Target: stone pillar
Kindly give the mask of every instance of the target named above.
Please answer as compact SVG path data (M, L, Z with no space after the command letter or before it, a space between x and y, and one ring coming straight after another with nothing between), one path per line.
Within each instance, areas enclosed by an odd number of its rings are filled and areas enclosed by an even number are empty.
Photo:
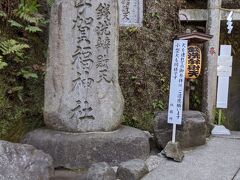
M150 149L148 136L143 131L133 128L121 126L121 118L123 110L123 99L118 80L118 9L117 0L55 0L51 13L49 45L49 56L47 64L47 72L45 82L45 97L44 118L47 128L38 129L29 133L23 138L22 143L34 145L37 149L42 150L53 157L54 167L64 167L70 169L88 168L92 164L100 162L106 162L113 166L130 159L145 159L149 156Z
M45 97L44 116L45 124L51 129L73 132L84 132L109 131L117 129L121 123L121 118L123 110L123 97L119 86L118 77L118 28L119 24L118 19L118 7L117 0L57 0L52 8L51 15L49 45L49 55L45 83Z
M210 41L206 43L205 48L205 58L206 64L205 62L204 79L204 87L203 112L209 117L209 121L213 122L214 118L215 109L216 97L217 73L217 62L219 51L220 29L220 16L221 14L220 9L222 1L223 0L208 0L208 11L209 11L208 15L207 28L206 26L207 31L206 33L213 35L213 37Z

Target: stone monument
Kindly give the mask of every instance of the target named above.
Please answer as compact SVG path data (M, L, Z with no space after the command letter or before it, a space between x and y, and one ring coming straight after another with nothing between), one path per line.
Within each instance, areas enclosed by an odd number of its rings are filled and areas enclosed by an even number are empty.
M119 16L120 26L134 26L141 27L143 24L143 0L118 0L119 4L119 10L120 18Z
M48 129L39 129L29 133L23 140L23 143L31 144L49 154L53 157L55 167L77 168L88 167L94 163L106 161L112 165L131 159L140 158L146 158L149 152L149 144L148 139L144 132L130 127L121 127L121 120L124 101L118 81L118 29L119 25L118 18L118 5L117 0L56 0L52 8L51 14L49 44L49 55L45 83L45 93L44 120Z
M53 7L51 19L49 49L49 59L47 65L47 71L45 83L45 106L44 110L45 122L47 126L57 130L76 132L108 131L117 129L121 122L121 117L123 109L123 99L118 81L118 39L117 4L110 1L96 1L82 0L72 1L57 1Z

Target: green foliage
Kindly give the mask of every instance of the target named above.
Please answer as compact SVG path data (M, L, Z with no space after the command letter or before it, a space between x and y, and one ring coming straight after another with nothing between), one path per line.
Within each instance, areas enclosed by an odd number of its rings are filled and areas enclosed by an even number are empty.
M30 48L28 44L23 43L19 43L19 42L13 39L10 39L0 42L0 50L2 55L4 56L9 55L13 55L14 57L14 55L18 58L24 58L24 49L29 48Z
M39 5L38 6L37 0L21 0L18 5L12 9L11 13L2 11L0 8L0 16L4 26L1 30L0 45L0 69L2 70L10 66L9 68L5 70L9 71L13 65L16 71L16 66L18 67L16 72L14 74L15 78L20 75L27 79L34 78L38 78L37 74L26 70L25 69L30 67L25 67L27 63L25 62L32 58L29 55L29 50L26 50L31 48L31 35L27 33L35 34L34 33L42 32L41 26L44 26L45 20L42 15L38 13L38 9ZM16 36L16 32L18 34L22 34L22 36Z
M44 19L42 15L38 13L38 9L39 5L38 6L37 0L21 0L18 9L16 11L16 16L23 20L24 20L29 23L31 23L37 26L38 25L44 22Z
M152 126L154 115L152 112L144 112L143 114L139 114L135 116L124 116L123 123L125 125L141 129L146 131L153 132L153 128Z
M5 18L7 17L7 14L4 12L0 10L0 17Z
M127 30L128 34L132 34L137 32L138 30L138 28L136 27L129 27L125 30Z
M32 26L28 25L25 29L27 31L31 33L42 32L42 28L41 30L40 28L36 26Z
M43 87L44 61L45 63L44 53L45 43L43 46L43 41L39 35L45 30L46 21L43 16L39 12L39 5L37 0L1 0L0 3L0 77L1 81L0 92L0 139L3 139L12 141L16 141L25 133L30 129L42 126Z
M17 74L20 76L22 76L26 79L34 78L34 79L38 78L38 75L35 73L25 70L22 69L20 73Z
M11 27L15 27L21 29L19 28L23 28L23 25L13 20L8 20L8 22L9 22Z
M215 112L215 119L214 124L218 124L220 122L220 124L224 124L226 120L226 117L223 110L221 109L216 109ZM219 120L220 118L220 121Z
M50 6L52 6L54 2L54 0L47 0L47 4Z
M191 110L196 110L201 111L202 109L202 92L203 94L202 89L203 83L202 85L203 79L203 75L201 75L196 79L191 81L190 84L191 88L193 88L190 92L190 106Z
M0 70L5 68L7 65L7 63L3 62L3 56L0 55Z
M153 108L154 110L158 110L161 111L166 110L167 106L166 103L165 103L161 100L156 100L158 101L154 101L153 104Z

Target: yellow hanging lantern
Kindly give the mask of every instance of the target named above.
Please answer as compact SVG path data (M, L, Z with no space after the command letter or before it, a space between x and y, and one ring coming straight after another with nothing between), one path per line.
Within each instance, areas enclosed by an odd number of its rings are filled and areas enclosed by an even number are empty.
M186 67L186 71L185 75L186 79L195 79L200 76L201 71L202 55L201 49L197 46L188 46L187 62Z

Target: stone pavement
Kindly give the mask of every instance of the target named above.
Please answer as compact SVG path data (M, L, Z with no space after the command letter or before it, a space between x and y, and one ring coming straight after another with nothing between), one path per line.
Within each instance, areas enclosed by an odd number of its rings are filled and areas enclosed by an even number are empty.
M212 137L208 140L206 145L198 147L198 148L184 152L185 153L185 157L182 163L174 162L170 160L164 160L162 164L157 168L144 177L142 180L240 180L240 132L232 132L232 136Z

